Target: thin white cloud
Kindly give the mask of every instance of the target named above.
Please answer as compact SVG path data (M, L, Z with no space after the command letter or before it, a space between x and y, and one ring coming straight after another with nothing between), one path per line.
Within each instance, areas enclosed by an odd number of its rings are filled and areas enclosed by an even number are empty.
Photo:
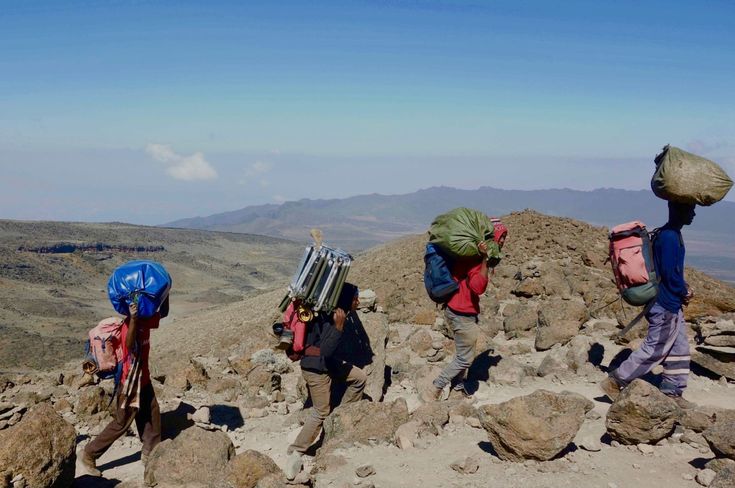
M269 184L267 180L261 177L270 172L273 168L273 163L261 161L256 161L246 168L243 179L239 180L239 184L244 185L248 184L252 180L260 176L261 176L259 183L262 188Z
M188 156L184 156L176 153L169 145L150 143L146 147L146 151L154 160L164 163L167 167L166 171L172 177L179 180L188 181L195 181L216 179L218 176L217 172L214 168L205 158L202 152L197 152Z
M286 202L287 200L285 196L278 194L274 195L273 194L273 199L275 202L280 204Z

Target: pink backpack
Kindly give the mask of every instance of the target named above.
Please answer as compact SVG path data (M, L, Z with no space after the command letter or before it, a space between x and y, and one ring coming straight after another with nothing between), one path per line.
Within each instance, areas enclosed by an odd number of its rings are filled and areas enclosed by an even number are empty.
M116 376L122 364L123 356L121 337L122 327L125 319L118 317L110 317L99 322L94 328L89 331L89 337L86 343L86 359L83 367L86 372L95 373L102 378L108 378Z
M638 221L634 221L613 227L609 235L609 258L611 262L616 284L623 299L631 305L637 306L644 305L650 302L656 297L658 290L658 279L656 275L653 254L652 240L655 236L655 231L650 234L643 223Z

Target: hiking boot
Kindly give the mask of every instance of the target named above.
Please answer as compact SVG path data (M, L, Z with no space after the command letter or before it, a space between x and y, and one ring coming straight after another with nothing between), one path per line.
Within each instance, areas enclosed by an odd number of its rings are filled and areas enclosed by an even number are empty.
M684 399L682 395L667 394L667 396L673 400L681 409L689 409L696 408L697 405L685 399Z
M621 386L612 376L608 376L598 384L598 385L601 390L608 398L614 402L618 397L621 390Z
M438 388L431 384L421 392L420 396L422 401L429 403L438 401L441 397L443 390Z
M284 471L288 480L293 481L302 469L303 463L303 454L299 452L293 452L288 457Z
M81 463L84 469L89 475L97 477L101 477L102 475L101 471L96 467L96 461L85 451L87 450L82 450L80 458Z

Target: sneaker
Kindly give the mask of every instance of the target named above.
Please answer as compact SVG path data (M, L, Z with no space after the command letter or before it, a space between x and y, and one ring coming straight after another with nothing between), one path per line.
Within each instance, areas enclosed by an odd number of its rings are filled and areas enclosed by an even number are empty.
M473 395L468 391L464 382L460 382L453 386L450 393L450 397L454 397L458 396L465 399L472 399Z
M293 481L302 469L303 463L303 454L299 452L292 452L289 456L286 462L286 466L284 471L288 480Z
M431 384L421 392L420 397L425 403L429 403L438 401L441 397L443 390L438 388Z
M621 389L621 385L611 376L608 376L598 384L601 390L608 398L614 402L618 398Z
M696 408L697 405L685 399L684 399L682 395L667 394L667 396L673 400L681 409L689 409Z
M97 477L101 477L102 475L101 471L96 467L96 461L85 451L87 450L82 450L80 458L81 463L84 469L89 475Z

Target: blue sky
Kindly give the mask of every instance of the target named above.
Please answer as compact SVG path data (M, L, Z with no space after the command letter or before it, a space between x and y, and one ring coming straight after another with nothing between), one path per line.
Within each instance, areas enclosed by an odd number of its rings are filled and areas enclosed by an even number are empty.
M732 1L548 2L357 1L325 2L0 1L0 6L0 218L79 220L116 220L151 224L288 199L338 197L371 192L400 193L440 184L469 188L486 185L504 188L596 187L646 188L652 171L652 156L669 142L715 160L735 174L735 5Z

